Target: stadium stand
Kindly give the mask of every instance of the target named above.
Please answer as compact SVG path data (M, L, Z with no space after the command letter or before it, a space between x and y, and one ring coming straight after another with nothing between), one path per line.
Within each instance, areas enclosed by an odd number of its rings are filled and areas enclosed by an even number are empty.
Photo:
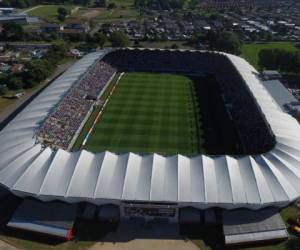
M173 208L176 213L167 213L177 220L179 208L189 207L204 209L217 207L227 209L246 208L256 210L270 206L283 207L300 197L300 174L299 170L300 144L300 130L298 121L279 108L274 99L263 85L258 77L258 72L242 58L229 54L213 52L124 49L89 54L75 64L43 91L0 132L0 184L18 196L26 197L31 196L44 201L60 200L70 203L88 202L101 206L112 204L120 208L120 217L126 217L126 211L130 214L138 212L148 217L154 203L159 205L159 214L163 214L166 208ZM82 91L79 87L80 80L100 61L119 71L135 71L180 72L186 74L215 74L223 89L225 103L228 107L247 151L264 153L232 156L226 155L201 155L190 157L181 155L165 156L156 154L142 155L131 153L117 154L106 151L94 154L86 151L70 152L61 148L54 150L36 141L36 134L60 107L64 102L69 100L69 95ZM85 94L91 93L85 90ZM132 204L128 210L128 204Z
M86 117L103 89L116 72L116 70L109 65L103 62L97 62L78 82L66 95L58 105L58 106L54 111L45 121L42 125L37 134L37 137L41 142L54 148L68 149L71 142Z
M186 74L211 73L215 75L222 89L227 106L231 107L229 111L237 129L243 146L245 154L256 154L263 153L271 149L275 143L274 137L269 127L251 94L240 74L230 62L225 55L206 52L207 53L184 51L145 50L123 50L110 53L102 59L120 71L137 71L169 72Z

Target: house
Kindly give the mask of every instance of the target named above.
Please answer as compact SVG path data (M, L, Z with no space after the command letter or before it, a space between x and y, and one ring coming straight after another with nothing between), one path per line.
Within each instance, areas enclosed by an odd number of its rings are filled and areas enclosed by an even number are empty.
M63 26L58 24L50 24L49 23L41 25L40 30L42 32L58 32L62 30L63 30Z
M48 50L45 49L41 50L33 50L31 53L32 60L33 59L41 59L47 51Z
M13 64L11 68L10 69L11 73L15 74L16 73L22 72L24 68L24 64Z
M8 64L4 63L0 63L0 71L2 72L6 72L10 70L11 66Z
M67 24L63 26L62 25L61 32L66 33L66 32L69 33L86 33L90 30L90 26L86 23L83 24L79 23L69 23L71 24Z
M262 73L262 78L266 80L273 80L277 79L281 77L280 73L276 70L264 70Z
M3 15L7 15L16 13L16 9L14 8L0 8L0 13Z
M13 23L24 24L28 24L27 15L21 14L13 14L11 15L0 15L0 23L15 22Z

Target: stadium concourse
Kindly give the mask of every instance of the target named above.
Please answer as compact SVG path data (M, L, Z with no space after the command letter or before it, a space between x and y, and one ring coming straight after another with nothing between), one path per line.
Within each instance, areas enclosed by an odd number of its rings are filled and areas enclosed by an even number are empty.
M0 133L0 184L18 196L26 197L30 196L43 201L58 200L69 203L89 202L99 206L116 205L122 218L134 216L165 217L173 221L178 221L179 210L188 207L196 209L205 209L216 207L227 209L244 208L257 210L266 207L283 207L300 197L300 129L297 121L281 109L262 84L255 69L242 58L232 55L219 52L124 49L116 49L97 52L89 54L75 64L49 86L15 117ZM230 156L226 155L218 156L199 155L194 157L180 155L164 156L155 153L146 155L130 153L118 154L107 152L92 153L84 150L73 152L66 150L85 118L86 114L116 71L137 71L172 72L187 74L215 74L223 89L225 103L236 126L244 146L245 155ZM36 137L42 137L47 139L46 143ZM75 114L78 119L71 119Z

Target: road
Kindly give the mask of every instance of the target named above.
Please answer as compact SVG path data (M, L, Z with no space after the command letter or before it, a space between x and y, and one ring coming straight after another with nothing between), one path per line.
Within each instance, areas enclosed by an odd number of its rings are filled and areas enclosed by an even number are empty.
M10 245L7 243L1 240L0 241L0 250L17 250L19 249L15 247L11 245Z
M21 14L26 14L31 11L40 7L40 5L37 5L37 6L30 8L20 13Z
M179 228L178 224L168 223L154 223L150 225L145 225L137 223L121 223L118 228L116 232L112 232L107 235L99 242L92 246L89 250L151 250L155 249L162 250L200 250L195 244L190 241L185 239L181 236L179 232Z

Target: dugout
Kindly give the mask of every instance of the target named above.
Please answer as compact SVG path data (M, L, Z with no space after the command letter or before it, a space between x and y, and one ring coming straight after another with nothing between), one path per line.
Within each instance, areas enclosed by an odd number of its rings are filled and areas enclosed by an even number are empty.
M37 201L38 200L25 199L19 206L16 210L7 224L8 228L18 229L43 234L61 238L68 240L71 240L73 236L73 228L76 215L76 210L77 206L64 203L60 202L49 202L49 203Z

